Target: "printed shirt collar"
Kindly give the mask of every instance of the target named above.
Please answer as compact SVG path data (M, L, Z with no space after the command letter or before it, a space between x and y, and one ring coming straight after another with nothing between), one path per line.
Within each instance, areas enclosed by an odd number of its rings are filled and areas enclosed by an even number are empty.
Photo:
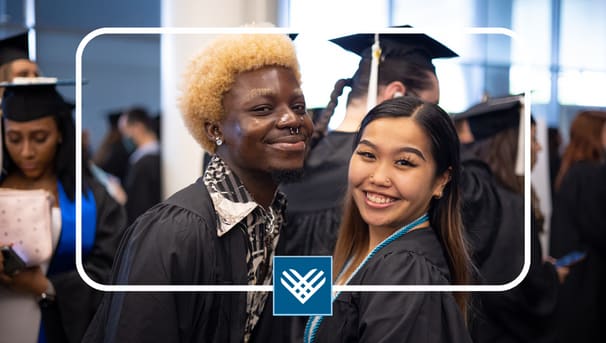
M203 180L211 197L214 207L219 219L220 224L217 229L218 236L221 237L245 218L257 208L265 212L261 205L256 203L239 178L231 170L223 160L216 155L214 155L208 165L204 174ZM280 192L276 191L271 206L275 212L282 213L286 205L286 197Z

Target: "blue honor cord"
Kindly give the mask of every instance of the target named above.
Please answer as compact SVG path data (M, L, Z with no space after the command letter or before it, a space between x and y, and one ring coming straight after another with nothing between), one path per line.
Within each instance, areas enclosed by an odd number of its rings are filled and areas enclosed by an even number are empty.
M378 252L384 247L388 245L395 240L401 237L420 224L429 220L429 216L426 212L422 216L405 226L395 232L376 246L365 258L349 277L344 284L344 285L348 284L361 268ZM324 316L311 316L307 322L304 334L304 343L310 343L314 342L316 334L320 326ZM340 293L340 292L333 297L333 303Z

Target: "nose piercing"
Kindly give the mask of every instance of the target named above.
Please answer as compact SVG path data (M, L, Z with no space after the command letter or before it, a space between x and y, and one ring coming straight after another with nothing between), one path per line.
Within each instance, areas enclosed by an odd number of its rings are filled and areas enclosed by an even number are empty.
M297 128L290 127L289 130L290 130L290 134L292 135L299 134L300 130L298 126Z

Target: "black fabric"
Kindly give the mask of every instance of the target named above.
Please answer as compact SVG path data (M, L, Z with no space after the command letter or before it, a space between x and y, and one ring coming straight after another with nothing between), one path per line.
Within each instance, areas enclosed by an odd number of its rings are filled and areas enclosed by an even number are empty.
M48 276L56 291L55 305L42 309L42 316L45 327L47 342L68 342L73 343L80 342L101 300L102 294L87 285L79 276L74 263L72 271ZM101 283L108 283L113 260L126 223L126 214L124 210L105 190L100 184L92 180L88 182L94 194L97 207L97 217L95 241L92 250L89 255L84 257L84 267L88 275L95 281Z
M470 129L476 141L482 140L493 136L498 133L510 128L514 128L519 126L520 118L520 112L522 109L522 96L510 96L499 98L492 98L474 105L467 110L459 114L454 115L455 120L467 118Z
M200 178L197 182L185 188L139 217L128 229L120 248L112 281L117 284L157 284L170 285L187 284L210 285L247 284L246 247L248 238L243 230L232 230L219 238L217 234L217 220L208 191ZM246 293L182 292L119 292L106 294L103 302L87 332L84 342L242 342L246 312ZM253 332L252 341L261 342L283 342L281 318L271 316L272 308L271 296L268 298L262 317Z
M587 255L585 259L570 267L570 272L561 286L556 315L557 333L562 342L606 342L606 330L603 325L606 320L606 298L603 293L606 288L606 214L605 208L606 200L606 165L589 162L576 162L570 168L563 180L559 190L555 193L551 222L550 253L553 257L558 258L574 250L586 251Z
M285 241L287 255L332 255L341 218L343 198L347 190L347 179L349 160L352 154L355 133L331 132L322 139L306 159L303 178L299 182L281 186L281 190L286 196L288 200L288 205L286 213L286 223L281 240Z
M333 308L333 316L324 318L318 330L315 342L429 342L471 342L462 314L451 293L443 292L342 292L335 301ZM350 283L354 285L406 284L411 285L442 285L449 284L449 271L442 247L431 227L410 232L385 247L369 260L352 279Z
M468 156L465 147L462 147L461 198L461 204L462 218L465 229L466 237L468 242L473 263L477 268L481 267L490 254L496 239L498 231L497 228L501 225L503 217L503 208L493 176L488 166L483 162Z
M127 195L127 200L125 205L128 217L128 225L132 224L136 218L161 201L162 180L161 179L161 158L159 154L146 154L129 167L125 181L125 191Z
M71 111L71 105L65 101L61 95L57 91L54 83L50 84L32 84L24 85L16 84L4 86L4 91L2 99L2 109L3 117L13 121L22 122L30 121L57 114Z
M117 141L109 145L108 149L109 151L105 160L98 163L99 167L108 173L115 176L120 179L122 185L126 179L126 175L128 168L128 162L130 154L122 142L123 141Z
M0 40L0 66L14 61L20 59L29 59L28 32L23 32Z
M391 34L379 34L379 39L381 50L381 54L383 58L405 59L414 63L426 69L433 70L432 58L444 58L457 57L458 55L447 47L430 37L424 34L414 33L393 33ZM364 58L370 58L375 35L368 33L356 34L332 39L331 41L344 49L352 52ZM401 26L396 26L393 28L409 28L412 26L406 25Z
M472 330L474 342L558 342L554 328L553 317L557 300L557 289L558 281L555 267L550 263L543 261L538 229L533 219L531 226L531 245L530 268L524 280L513 289L503 292L485 292L473 294L480 298L479 309L473 321ZM501 227L493 251L480 271L485 284L502 284L512 281L521 271L524 260L521 252L523 248L523 225ZM520 198L517 206L508 208L517 208L518 213L517 218L522 220L523 203ZM512 200L515 194L509 193L508 197Z

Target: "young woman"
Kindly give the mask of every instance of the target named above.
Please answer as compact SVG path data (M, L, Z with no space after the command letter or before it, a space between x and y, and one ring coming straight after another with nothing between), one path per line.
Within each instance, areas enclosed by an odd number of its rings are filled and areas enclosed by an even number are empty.
M362 122L355 140L355 148L349 164L349 188L343 220L339 232L334 255L335 285L378 285L382 284L429 285L466 284L469 280L469 258L463 236L460 214L459 193L460 164L459 159L459 142L453 123L447 114L437 106L409 96L405 96L385 101L371 110ZM338 293L334 300L332 317L311 317L305 331L305 342L393 342L397 341L424 342L470 342L466 326L467 296L463 293L436 292L394 293L364 292Z
M52 194L54 199L52 236L54 251L49 264L28 268L15 275L8 275L0 270L0 341L13 342L80 342L100 300L100 295L82 281L76 270L75 257L75 230L76 222L75 199L75 128L71 113L71 106L65 102L52 83L47 85L13 86L5 88L2 104L3 119L4 168L0 177L0 187L26 190L31 189L43 189ZM113 257L126 221L126 213L84 169L84 181L82 199L82 247L85 269L92 279L102 284L108 281ZM0 236L0 245L7 245L16 242L4 242Z
M570 140L563 154L560 169L556 179L553 210L551 220L550 255L557 259L574 251L586 252L586 258L570 267L570 272L559 289L556 316L556 332L563 341L591 342L602 341L606 335L603 323L606 318L604 310L606 303L603 293L606 283L605 275L606 267L606 237L604 227L604 203L606 184L603 171L606 158L606 111L581 111L573 120L570 130Z

